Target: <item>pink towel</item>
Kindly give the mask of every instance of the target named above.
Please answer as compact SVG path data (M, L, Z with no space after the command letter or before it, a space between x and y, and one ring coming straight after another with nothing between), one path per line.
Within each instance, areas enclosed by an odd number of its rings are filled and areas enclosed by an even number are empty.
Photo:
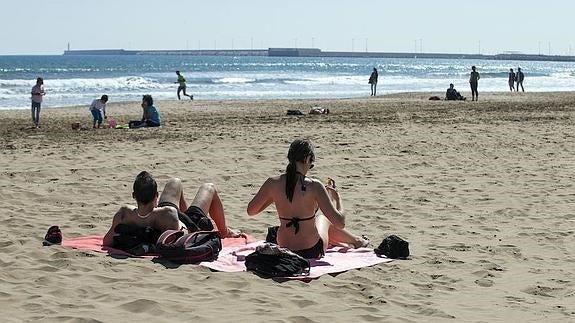
M310 274L304 277L290 277L294 279L307 280L317 278L325 274L338 273L353 269L376 265L376 264L393 261L391 259L379 257L369 248L350 249L339 247L332 247L327 250L326 254L323 258L310 260L311 265ZM241 238L230 238L222 239L223 248L221 251L217 260L212 262L203 262L199 264L217 271L228 272L239 272L246 271L244 260L246 256L255 250L256 246L265 242L262 240L257 240L252 236L244 234ZM131 254L114 248L102 246L102 236L86 236L75 238L67 239L62 242L62 246L74 248L82 250L90 250L100 252L106 252L111 255L133 257ZM155 255L149 255L142 258L153 258Z
M62 241L62 246L67 247L83 250L90 250L100 252L106 252L111 255L129 256L134 257L134 256L126 252L121 250L103 246L102 244L103 236L86 236L74 238L66 239ZM246 234L242 234L242 236L238 238L228 238L222 239L222 243L223 247L243 246L257 240L251 236ZM155 255L142 256L151 258Z
M311 267L309 276L297 277L289 277L295 279L307 280L317 278L325 274L344 272L351 269L355 269L392 261L392 259L377 256L372 249L367 248L351 249L340 247L331 247L326 251L326 255L323 258L310 260ZM255 247L265 242L260 240L248 244L244 246L232 246L223 248L218 257L218 259L212 262L203 262L199 264L214 270L225 272L237 272L246 271L244 260L245 256L256 250Z

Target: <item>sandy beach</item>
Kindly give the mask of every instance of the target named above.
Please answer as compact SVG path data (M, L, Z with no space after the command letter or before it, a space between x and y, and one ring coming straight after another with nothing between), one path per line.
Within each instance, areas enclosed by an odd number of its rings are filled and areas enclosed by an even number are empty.
M370 98L327 100L195 101L157 101L164 125L154 129L92 129L88 106L42 109L41 129L31 129L30 110L0 110L0 227L5 232L0 239L0 306L4 322L40 321L57 322L184 321L243 322L575 322L575 94L571 93L480 93L480 102L427 101L431 93L406 93ZM132 204L132 181L140 170L150 170L162 187L169 177L180 177L190 199L201 182L214 182L219 188L229 225L263 239L268 226L279 223L273 208L255 217L246 216L246 205L266 178L284 171L289 143L298 136L311 137L316 146L316 161L311 176L324 180L329 176L336 180L342 195L349 229L369 236L376 247L387 234L398 234L410 242L412 258L324 277L306 283L298 281L279 283L247 273L219 273L191 264L172 269L148 259L115 259L103 253L40 246L49 225L60 225L66 238L105 234L119 205ZM123 124L142 116L139 103L115 103L112 96L107 109L110 117ZM313 105L331 109L329 115L286 116L287 109L309 110ZM81 122L83 130L71 130L72 122Z

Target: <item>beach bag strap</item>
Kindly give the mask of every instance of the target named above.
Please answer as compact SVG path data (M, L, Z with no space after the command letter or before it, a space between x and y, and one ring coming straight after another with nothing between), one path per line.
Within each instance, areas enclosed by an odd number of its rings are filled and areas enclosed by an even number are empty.
M181 233L171 232L165 232L158 242L155 248L161 257L172 262L180 264L193 264L205 261L212 261L216 260L222 248L221 237L218 231L201 231L185 234L181 231L177 231ZM168 230L172 232L177 230Z
M184 232L180 230L165 230L159 237L156 244L159 245L163 245L165 246L174 244L178 239L184 235Z

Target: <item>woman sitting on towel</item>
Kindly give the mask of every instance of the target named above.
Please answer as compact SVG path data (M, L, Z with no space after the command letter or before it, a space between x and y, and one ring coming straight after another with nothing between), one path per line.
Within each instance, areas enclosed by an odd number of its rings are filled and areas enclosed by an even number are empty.
M247 209L248 215L257 215L274 202L280 221L280 225L277 234L277 244L291 250L305 258L319 258L324 255L328 245L337 245L356 248L367 246L369 241L365 238L354 235L345 229L345 220L340 196L335 186L335 182L330 179L325 187L320 181L305 176L314 166L315 157L312 142L307 139L298 139L291 143L287 158L289 162L285 174L268 178L250 202ZM319 208L323 213L316 213Z

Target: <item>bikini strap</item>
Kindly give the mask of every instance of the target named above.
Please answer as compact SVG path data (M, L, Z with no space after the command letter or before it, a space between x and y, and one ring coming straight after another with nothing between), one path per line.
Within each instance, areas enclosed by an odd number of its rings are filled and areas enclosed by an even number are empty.
M299 231L299 226L300 228L299 222L304 221L310 220L315 218L315 215L312 216L307 218L294 218L296 217L288 218L284 218L280 217L281 220L286 220L290 222L286 223L286 228L293 226L295 230L295 234L297 234Z

